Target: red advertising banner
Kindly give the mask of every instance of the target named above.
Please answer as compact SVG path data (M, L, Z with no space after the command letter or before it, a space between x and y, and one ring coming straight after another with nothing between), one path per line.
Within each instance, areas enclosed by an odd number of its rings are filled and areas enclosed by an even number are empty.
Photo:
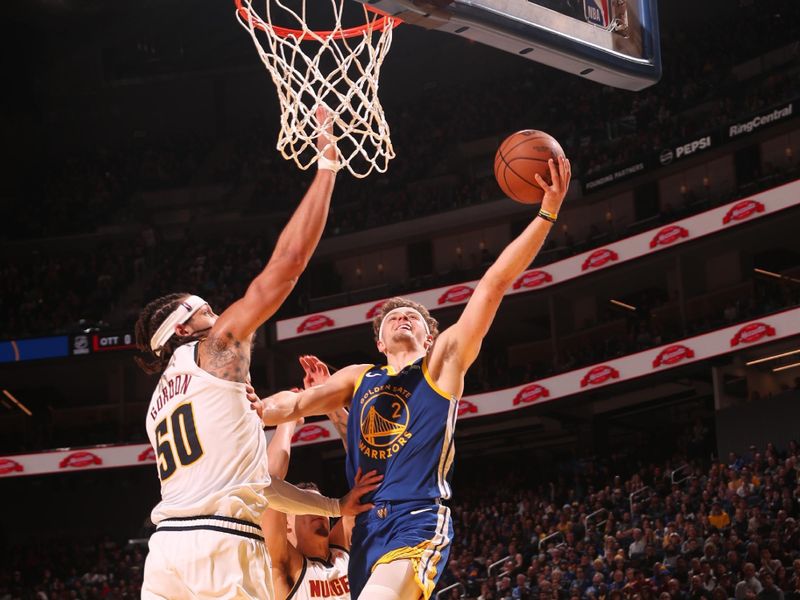
M669 249L705 236L724 231L728 229L800 204L800 179L745 199L740 200L613 243L524 273L505 295L532 292L624 263L649 254ZM322 313L281 320L276 323L277 340L285 340L370 323L385 299L334 309ZM428 307L431 311L466 303L477 285L477 280L408 294L405 296Z
M522 385L466 397L459 402L458 413L460 419L469 419L523 409L531 405L554 401L616 383L631 380L713 357L800 334L800 307L789 310L608 361L598 365L592 365ZM155 464L156 456L149 444L96 447L89 449L73 449L0 457L0 477L9 477L70 472L81 470ZM292 441L294 447L340 440L334 425L328 421L319 421L302 426L295 434Z

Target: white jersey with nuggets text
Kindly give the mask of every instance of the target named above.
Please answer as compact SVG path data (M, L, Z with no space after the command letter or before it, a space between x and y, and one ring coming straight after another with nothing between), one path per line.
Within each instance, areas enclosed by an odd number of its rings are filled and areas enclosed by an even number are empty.
M309 558L305 558L303 571L299 580L285 600L314 600L318 599L339 600L351 600L348 577L349 553L345 550L337 546L330 546L330 562Z
M222 515L257 523L266 504L262 490L270 483L266 448L267 444L260 420L250 408L244 384L220 379L202 370L197 364L195 355L197 346L196 342L178 347L160 379L149 406L146 418L146 431L155 451L161 487L162 501L152 510L151 519L156 525L165 518L205 515Z

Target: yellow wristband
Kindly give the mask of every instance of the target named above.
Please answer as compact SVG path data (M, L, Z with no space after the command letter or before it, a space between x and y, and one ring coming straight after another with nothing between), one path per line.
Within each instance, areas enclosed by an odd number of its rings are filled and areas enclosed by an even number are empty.
M557 213L553 213L545 210L540 208L538 216L551 223L555 223L557 219L558 215Z

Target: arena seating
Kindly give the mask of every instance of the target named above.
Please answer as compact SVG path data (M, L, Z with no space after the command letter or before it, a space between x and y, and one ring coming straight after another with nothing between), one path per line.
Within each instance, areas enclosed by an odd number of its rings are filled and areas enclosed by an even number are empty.
M800 597L800 510L797 499L800 448L794 441L785 450L769 445L742 456L732 455L709 461L709 435L707 425L699 420L675 440L680 453L648 462L636 451L604 458L586 457L562 466L559 476L548 479L499 463L492 485L478 484L473 473L458 479L451 507L455 526L453 549L438 589L455 586L442 597L485 600L551 598L555 600L645 599L733 598L750 586L754 598L763 587L778 598L773 586L786 598ZM10 549L0 568L0 599L117 599L138 597L146 548L140 543L128 543L123 531L85 543L63 540ZM749 564L753 564L754 580L744 577Z

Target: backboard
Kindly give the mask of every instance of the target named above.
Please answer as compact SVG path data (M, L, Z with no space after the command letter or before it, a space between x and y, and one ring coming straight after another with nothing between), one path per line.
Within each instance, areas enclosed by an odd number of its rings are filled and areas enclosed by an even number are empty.
M656 0L357 0L402 19L408 23L449 33L504 50L585 78L622 89L639 90L658 82L661 74L660 44Z

